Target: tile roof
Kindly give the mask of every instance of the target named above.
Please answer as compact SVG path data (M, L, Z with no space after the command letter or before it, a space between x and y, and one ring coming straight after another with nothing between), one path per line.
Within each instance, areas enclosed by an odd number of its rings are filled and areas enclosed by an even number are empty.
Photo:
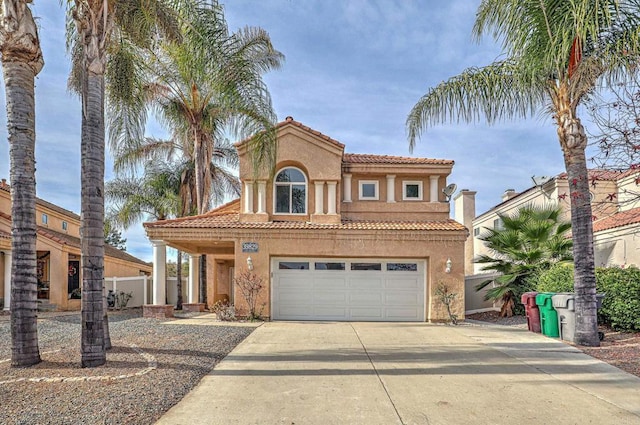
M466 229L463 225L451 219L431 221L357 221L344 220L340 223L325 224L295 221L247 222L239 222L239 200L235 200L203 215L148 223L144 223L145 228L209 228L232 229L263 229L286 230L394 230L417 231L461 231Z
M588 172L589 176L589 180L616 181L620 179L639 172L639 170L632 169L626 170L595 169L589 169ZM567 179L567 172L562 172L556 176L557 179L561 179L563 180Z
M623 211L596 221L593 224L593 231L597 232L611 229L621 227L628 225L640 223L640 208L635 208L629 210Z
M66 234L57 232L45 227L38 226L37 230L37 234L60 244L71 246L80 249L81 247L80 238ZM105 244L105 254L106 256L147 266L151 266L151 264L143 261L129 254L110 245ZM0 238L6 238L10 239L11 235L4 232L0 231ZM11 220L11 216L0 211L0 217Z
M343 163L354 164L417 164L440 165L453 165L455 161L451 160L414 157L408 157L384 155L362 154L357 154L345 153L343 156Z
M292 125L312 134L320 138L341 148L345 148L345 145L330 137L301 123L294 120L292 116L287 116L284 121L278 123L274 126L277 130L288 125ZM235 146L239 146L245 143L251 139L251 136L235 144Z

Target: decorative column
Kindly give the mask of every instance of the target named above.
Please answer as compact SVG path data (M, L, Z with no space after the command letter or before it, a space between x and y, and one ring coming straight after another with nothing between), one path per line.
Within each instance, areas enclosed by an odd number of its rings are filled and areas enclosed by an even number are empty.
M430 202L438 202L438 184L439 176L435 175L436 176L432 175L431 177L430 175Z
M166 242L158 240L152 241L153 249L153 272L152 276L153 280L152 305L143 305L143 317L162 319L169 317L173 317L173 305L166 304Z
M352 198L351 200L352 194L351 189L352 175L350 174L343 174L343 198L344 196L343 202L352 202Z
M188 289L188 303L198 303L199 297L198 291L199 287L199 283L198 281L200 273L199 269L200 263L200 254L190 254L189 259L189 266Z
M12 251L4 251L4 310L10 310L11 294L11 275L12 255Z
M266 212L266 182L264 181L258 181L258 209L257 213L260 214L265 214Z
M324 193L324 181L317 181L313 184L315 184L315 214L320 215L324 213L324 207L323 203Z
M327 214L331 215L335 215L336 213L336 190L337 182L335 181L330 181L332 182L327 182L328 188L328 192L327 199L328 197L327 210Z
M387 182L387 203L394 203L395 201L395 175L388 175L386 176Z
M244 194L245 198L244 199L245 203L244 204L244 213L252 214L253 212L253 186L254 186L252 181L245 181L244 186Z
M153 290L152 301L153 305L166 305L166 244L162 241L151 241L153 246Z

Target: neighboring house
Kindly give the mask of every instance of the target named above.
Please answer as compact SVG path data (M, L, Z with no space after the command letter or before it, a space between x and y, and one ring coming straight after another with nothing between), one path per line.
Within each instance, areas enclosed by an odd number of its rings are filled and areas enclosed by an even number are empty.
M589 171L590 191L593 214L594 246L595 262L596 266L640 266L640 172L636 170L618 171L594 169ZM465 247L465 272L467 276L482 273L480 265L473 263L473 258L481 254L491 254L483 242L479 238L486 228L494 229L502 226L498 214L512 214L524 205L558 205L563 208L563 219L570 220L570 206L569 183L565 172L551 178L544 178L535 185L519 193L511 189L504 192L502 202L482 214L475 216L475 192L464 189L455 196L455 218L470 230L471 235Z
M246 141L237 144L240 160L240 176L243 186L242 197L202 215L144 224L148 236L154 245L154 282L163 280L165 245L190 253L190 264L196 267L199 254L207 254L207 299L209 304L226 299L233 303L240 314L247 314L246 304L240 292L234 285L233 276L249 269L263 279L265 286L258 303L264 316L274 320L438 321L448 319L446 309L435 294L441 283L464 300L463 248L468 233L464 226L449 218L450 205L442 191L453 166L453 161L432 159L344 153L344 145L288 117L277 125L277 162L274 176L254 175L248 157ZM164 286L154 285L154 305L164 309ZM196 268L190 275L189 302L197 302ZM454 313L463 316L463 305L454 306Z
M72 212L38 198L36 204L37 238L37 270L38 288L37 295L39 303L53 309L66 310L80 310L80 300L77 295L82 282L80 256L80 217ZM8 310L10 306L11 248L11 206L10 187L4 179L0 182L0 253L0 296L3 300L4 309ZM151 265L125 252L105 244L105 276L112 277L137 276L141 274L150 274L152 270Z

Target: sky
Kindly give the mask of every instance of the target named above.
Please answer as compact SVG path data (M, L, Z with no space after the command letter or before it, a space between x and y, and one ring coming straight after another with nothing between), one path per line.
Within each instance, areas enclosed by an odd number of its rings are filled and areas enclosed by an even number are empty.
M476 191L476 213L481 214L500 202L502 193L509 188L521 191L532 186L531 176L556 175L565 169L554 125L548 116L541 114L527 120L507 121L488 126L485 122L471 124L452 122L427 129L410 154L404 123L412 107L428 89L470 67L487 65L501 56L500 46L488 35L479 43L472 38L471 32L479 0L229 0L223 3L229 28L234 31L245 26L260 26L270 34L273 44L286 58L282 69L265 75L279 122L288 116L345 144L345 152L452 159L456 162L447 183L456 183L458 188ZM69 58L65 51L64 11L57 0L34 0L33 11L37 18L45 65L36 81L36 126L37 196L79 214L80 210L80 103L76 96L68 92L66 84L69 70ZM127 240L127 251L148 262L152 257L152 251L141 224L122 233ZM9 179L9 144L0 141L0 178ZM149 136L161 137L167 133L153 122L146 131ZM0 140L7 140L5 113L0 115ZM111 159L107 157L106 180L113 178ZM5 106L4 85L0 84L0 103Z

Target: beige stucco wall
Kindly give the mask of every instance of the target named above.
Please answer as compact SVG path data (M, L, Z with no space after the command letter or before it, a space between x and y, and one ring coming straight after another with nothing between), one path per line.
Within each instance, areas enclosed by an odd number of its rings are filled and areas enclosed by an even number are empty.
M310 257L411 258L426 260L426 308L425 317L431 321L442 321L448 319L446 309L435 295L439 283L443 283L453 292L457 293L459 302L454 306L454 312L460 319L464 315L464 274L463 265L464 255L463 246L466 235L460 232L446 234L418 235L407 232L396 232L392 235L380 233L359 234L333 231L331 232L280 232L272 234L256 232L236 239L235 271L236 276L246 270L247 257L251 256L255 274L263 278L267 286L261 295L258 305L264 305L264 315L270 317L271 293L271 258L276 257ZM215 266L208 268L209 306L226 295L222 293L228 286L228 275ZM246 303L236 287L235 298L236 308L239 314L247 314ZM260 250L256 253L241 253L241 243L249 241L258 243ZM451 273L445 273L445 263L449 257L453 265ZM208 264L213 261L208 255Z
M599 232L594 235L594 249L595 263L596 267L619 266L627 267L632 266L640 267L640 249L638 249L638 229L633 225L622 227Z

